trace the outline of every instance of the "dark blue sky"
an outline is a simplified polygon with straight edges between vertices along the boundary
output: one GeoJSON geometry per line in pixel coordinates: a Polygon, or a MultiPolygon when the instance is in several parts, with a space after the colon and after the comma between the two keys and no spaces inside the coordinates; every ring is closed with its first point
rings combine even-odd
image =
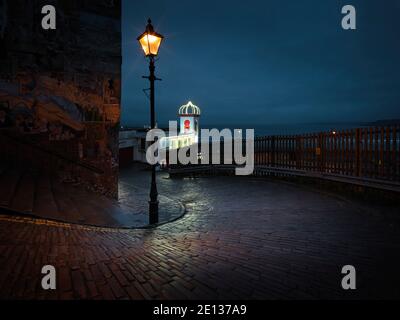
{"type": "Polygon", "coordinates": [[[164,80],[156,83],[156,99],[157,117],[160,124],[165,124],[169,120],[175,120],[178,107],[190,100],[202,108],[202,124],[245,125],[348,121],[371,121],[381,119],[400,118],[400,1],[394,0],[326,0],[322,1],[308,0],[186,1],[157,0],[149,1],[137,1],[123,0],[123,90],[122,125],[139,125],[148,124],[149,114],[149,101],[141,90],[148,87],[147,80],[140,77],[148,74],[148,65],[136,40],[137,36],[144,31],[148,17],[152,18],[156,30],[165,36],[156,65],[156,74],[164,80]],[[347,4],[353,4],[357,10],[357,31],[346,31],[341,28],[341,7],[347,4]]]}

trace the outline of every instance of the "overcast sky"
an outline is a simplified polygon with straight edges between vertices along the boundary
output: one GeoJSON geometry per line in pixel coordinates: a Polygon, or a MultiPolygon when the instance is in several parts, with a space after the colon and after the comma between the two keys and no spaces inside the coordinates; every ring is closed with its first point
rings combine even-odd
{"type": "Polygon", "coordinates": [[[164,80],[156,83],[156,100],[157,118],[161,125],[175,119],[178,107],[190,100],[202,108],[202,124],[269,124],[350,121],[370,121],[382,119],[400,118],[400,1],[394,0],[326,0],[322,1],[306,0],[187,1],[158,0],[146,1],[123,0],[123,90],[122,125],[148,125],[149,113],[149,102],[142,90],[149,87],[142,75],[148,75],[148,65],[136,40],[137,36],[144,31],[148,17],[152,18],[156,30],[165,36],[156,65],[156,75],[164,80]],[[357,31],[346,31],[341,28],[341,7],[347,4],[355,5],[357,12],[357,31]]]}

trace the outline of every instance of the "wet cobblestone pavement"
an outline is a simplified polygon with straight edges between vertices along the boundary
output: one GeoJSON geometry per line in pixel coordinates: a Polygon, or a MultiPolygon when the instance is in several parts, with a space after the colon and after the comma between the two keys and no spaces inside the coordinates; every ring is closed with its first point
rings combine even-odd
{"type": "MultiPolygon", "coordinates": [[[[229,177],[219,177],[192,179],[169,179],[163,173],[158,176],[159,193],[173,199],[179,199],[188,211],[180,220],[151,229],[127,230],[89,227],[50,222],[45,220],[0,215],[0,299],[39,299],[240,299],[367,298],[400,298],[400,238],[399,225],[395,220],[383,217],[382,213],[353,202],[306,189],[300,186],[260,179],[229,177]],[[53,264],[57,270],[57,291],[45,291],[40,288],[41,269],[44,264],[53,264]],[[357,291],[345,291],[341,289],[341,267],[350,264],[357,269],[357,291]]],[[[130,175],[125,171],[120,183],[148,184],[148,176],[144,174],[130,175]]]]}
{"type": "MultiPolygon", "coordinates": [[[[122,210],[116,212],[113,216],[120,226],[125,227],[144,227],[148,225],[149,221],[148,211],[150,207],[148,203],[149,199],[150,172],[140,167],[134,167],[129,170],[123,170],[120,175],[119,184],[119,198],[118,202],[119,206],[122,210]]],[[[172,221],[181,217],[185,211],[185,207],[175,193],[169,190],[167,195],[159,192],[158,201],[159,199],[159,222],[160,224],[172,221]]],[[[159,173],[158,180],[163,180],[167,178],[167,173],[159,173]]]]}

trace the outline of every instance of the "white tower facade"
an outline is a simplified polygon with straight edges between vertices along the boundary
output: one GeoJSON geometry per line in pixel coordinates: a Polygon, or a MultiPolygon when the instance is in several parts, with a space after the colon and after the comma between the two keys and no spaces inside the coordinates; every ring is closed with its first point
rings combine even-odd
{"type": "Polygon", "coordinates": [[[179,109],[178,114],[180,122],[180,135],[195,135],[195,141],[197,144],[200,130],[199,121],[201,111],[199,107],[195,105],[190,101],[185,105],[181,106],[179,109]]]}
{"type": "Polygon", "coordinates": [[[179,134],[175,136],[171,136],[165,137],[160,139],[160,148],[163,149],[170,149],[168,150],[178,149],[192,145],[198,143],[200,130],[199,124],[199,120],[201,113],[200,108],[189,101],[188,104],[184,105],[179,108],[178,113],[180,123],[180,127],[179,134]]]}

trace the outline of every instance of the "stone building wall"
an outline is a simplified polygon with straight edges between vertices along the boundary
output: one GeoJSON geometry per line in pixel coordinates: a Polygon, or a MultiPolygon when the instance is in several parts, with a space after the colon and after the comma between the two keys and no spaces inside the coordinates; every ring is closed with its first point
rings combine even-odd
{"type": "Polygon", "coordinates": [[[120,114],[121,86],[121,0],[0,0],[0,133],[7,135],[17,136],[45,150],[43,157],[48,154],[62,157],[67,164],[59,167],[59,176],[68,179],[78,180],[95,190],[113,197],[117,197],[118,161],[118,135],[120,114]],[[43,30],[41,23],[43,16],[41,12],[42,7],[49,4],[55,6],[57,13],[57,30],[43,30]],[[67,144],[68,148],[59,146],[67,144]]]}

